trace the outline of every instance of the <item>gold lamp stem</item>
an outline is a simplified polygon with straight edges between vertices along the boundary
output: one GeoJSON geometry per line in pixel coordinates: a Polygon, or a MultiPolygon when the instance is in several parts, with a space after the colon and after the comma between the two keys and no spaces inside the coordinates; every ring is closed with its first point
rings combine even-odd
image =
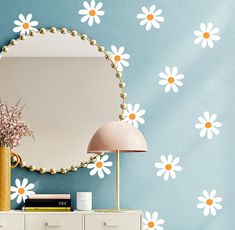
{"type": "Polygon", "coordinates": [[[119,212],[120,209],[120,152],[121,151],[117,150],[116,155],[116,207],[119,212]]]}

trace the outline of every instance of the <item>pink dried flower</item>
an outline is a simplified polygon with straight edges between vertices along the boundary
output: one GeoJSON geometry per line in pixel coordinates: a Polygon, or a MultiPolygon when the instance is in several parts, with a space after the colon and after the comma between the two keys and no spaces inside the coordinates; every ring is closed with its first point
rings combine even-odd
{"type": "Polygon", "coordinates": [[[22,137],[29,136],[33,137],[33,131],[30,129],[28,124],[27,124],[21,119],[22,111],[24,107],[20,107],[19,104],[20,104],[20,100],[15,104],[17,105],[11,106],[9,109],[6,103],[2,103],[1,98],[0,100],[0,146],[3,147],[8,147],[12,148],[18,146],[21,142],[22,137]]]}

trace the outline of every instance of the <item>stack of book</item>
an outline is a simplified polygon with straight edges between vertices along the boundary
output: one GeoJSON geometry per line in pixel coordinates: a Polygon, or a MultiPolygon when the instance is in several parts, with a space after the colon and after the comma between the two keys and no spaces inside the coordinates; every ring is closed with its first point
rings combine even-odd
{"type": "Polygon", "coordinates": [[[22,209],[23,211],[30,212],[68,212],[73,211],[71,204],[71,198],[70,194],[32,194],[34,195],[30,195],[28,199],[25,200],[25,205],[22,209]]]}

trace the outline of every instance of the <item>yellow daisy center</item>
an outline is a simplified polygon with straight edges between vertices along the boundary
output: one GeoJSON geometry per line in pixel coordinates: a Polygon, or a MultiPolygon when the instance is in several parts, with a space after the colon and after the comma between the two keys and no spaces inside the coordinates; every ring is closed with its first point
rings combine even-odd
{"type": "Polygon", "coordinates": [[[154,15],[151,13],[150,12],[147,16],[147,20],[152,21],[154,19],[154,15]]]}
{"type": "Polygon", "coordinates": [[[121,60],[121,56],[119,55],[115,55],[114,59],[116,63],[117,62],[120,62],[121,60]]]}
{"type": "Polygon", "coordinates": [[[91,16],[95,16],[96,15],[96,11],[93,9],[89,11],[89,15],[91,16]]]}
{"type": "Polygon", "coordinates": [[[130,113],[132,114],[129,114],[129,119],[131,120],[135,120],[136,116],[134,113],[130,113]]]}
{"type": "Polygon", "coordinates": [[[203,38],[208,39],[210,37],[210,33],[208,32],[204,32],[203,34],[203,38]]]}
{"type": "Polygon", "coordinates": [[[21,188],[18,189],[18,193],[21,195],[23,195],[25,193],[25,189],[21,187],[21,188]]]}
{"type": "Polygon", "coordinates": [[[28,30],[30,26],[29,23],[26,22],[22,24],[23,29],[27,30],[27,28],[28,30]]]}
{"type": "Polygon", "coordinates": [[[99,161],[97,162],[96,163],[96,167],[98,168],[102,168],[103,166],[103,162],[99,161]]]}
{"type": "Polygon", "coordinates": [[[170,164],[166,164],[165,167],[166,170],[169,171],[172,169],[172,165],[170,164]]]}
{"type": "Polygon", "coordinates": [[[173,84],[175,81],[175,80],[173,76],[169,76],[168,78],[168,82],[169,84],[173,84]]]}
{"type": "Polygon", "coordinates": [[[155,223],[153,221],[149,221],[148,224],[148,228],[154,228],[155,227],[155,223]]]}
{"type": "Polygon", "coordinates": [[[212,127],[212,123],[210,122],[206,122],[205,125],[206,128],[208,129],[212,127]]]}
{"type": "Polygon", "coordinates": [[[213,200],[211,199],[207,199],[206,204],[210,206],[213,204],[213,200]]]}

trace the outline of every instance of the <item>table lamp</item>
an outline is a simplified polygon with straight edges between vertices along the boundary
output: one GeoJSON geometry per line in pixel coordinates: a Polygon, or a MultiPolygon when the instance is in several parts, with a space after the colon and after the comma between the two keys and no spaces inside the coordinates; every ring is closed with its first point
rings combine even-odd
{"type": "Polygon", "coordinates": [[[116,209],[109,211],[117,211],[117,212],[121,211],[120,206],[120,153],[125,152],[147,152],[147,145],[144,137],[142,133],[136,128],[132,125],[126,122],[122,121],[114,121],[106,124],[99,128],[92,137],[88,146],[87,153],[94,153],[98,154],[103,153],[109,153],[116,152],[116,209]]]}

